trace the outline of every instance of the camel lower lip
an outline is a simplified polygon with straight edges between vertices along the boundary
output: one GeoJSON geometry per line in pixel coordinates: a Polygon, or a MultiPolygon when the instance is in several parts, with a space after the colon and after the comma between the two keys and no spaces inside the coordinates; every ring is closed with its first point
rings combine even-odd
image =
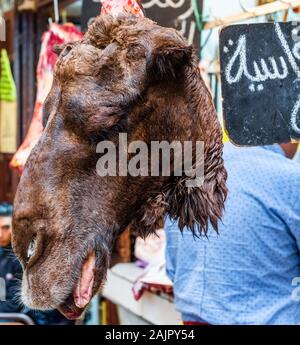
{"type": "Polygon", "coordinates": [[[59,312],[64,315],[67,319],[71,320],[75,320],[80,318],[84,310],[80,310],[73,306],[72,307],[67,304],[63,304],[58,307],[59,312]]]}
{"type": "Polygon", "coordinates": [[[80,276],[76,285],[73,292],[74,302],[77,307],[81,309],[86,307],[89,303],[91,299],[93,294],[94,278],[95,273],[96,255],[94,250],[87,257],[82,266],[82,270],[81,271],[80,276]]]}
{"type": "Polygon", "coordinates": [[[72,292],[68,297],[65,302],[60,305],[58,309],[66,318],[72,320],[80,318],[85,308],[89,303],[91,299],[93,294],[94,278],[94,273],[96,260],[96,256],[95,252],[91,252],[87,257],[83,264],[79,279],[78,279],[77,283],[72,292]]]}

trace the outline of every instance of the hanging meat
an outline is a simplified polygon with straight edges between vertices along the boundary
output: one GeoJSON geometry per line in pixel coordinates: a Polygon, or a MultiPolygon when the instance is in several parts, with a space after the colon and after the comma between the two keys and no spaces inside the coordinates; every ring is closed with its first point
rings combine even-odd
{"type": "Polygon", "coordinates": [[[138,0],[102,0],[102,5],[101,14],[104,15],[108,14],[113,16],[121,13],[122,14],[130,14],[138,16],[144,17],[143,9],[140,1],[138,0]]]}
{"type": "Polygon", "coordinates": [[[48,31],[43,34],[41,49],[37,70],[37,94],[32,121],[25,139],[10,163],[11,168],[16,169],[21,174],[22,174],[26,161],[33,147],[35,146],[39,139],[43,130],[42,119],[42,112],[43,104],[51,88],[53,77],[53,71],[58,56],[53,51],[53,47],[56,45],[62,44],[78,40],[82,38],[82,34],[74,25],[70,24],[61,25],[54,23],[52,23],[48,31]]]}

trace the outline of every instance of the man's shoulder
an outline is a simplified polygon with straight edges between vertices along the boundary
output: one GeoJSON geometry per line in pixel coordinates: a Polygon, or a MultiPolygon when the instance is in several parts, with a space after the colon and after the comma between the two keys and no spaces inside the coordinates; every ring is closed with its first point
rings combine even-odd
{"type": "Polygon", "coordinates": [[[300,187],[300,164],[298,161],[292,160],[286,160],[289,162],[285,162],[285,164],[283,167],[284,170],[285,168],[286,175],[286,179],[290,181],[295,187],[295,188],[300,187]]]}
{"type": "Polygon", "coordinates": [[[228,146],[225,146],[224,155],[225,166],[228,172],[228,183],[235,185],[239,188],[241,183],[253,185],[259,185],[264,184],[266,187],[272,185],[272,189],[274,192],[281,193],[285,190],[285,193],[290,193],[294,190],[300,188],[300,162],[286,158],[283,153],[278,150],[267,149],[263,147],[237,148],[232,145],[228,146]]]}
{"type": "Polygon", "coordinates": [[[271,163],[273,169],[273,165],[277,165],[277,169],[274,173],[279,170],[283,170],[290,169],[296,173],[300,171],[300,163],[294,160],[288,159],[284,154],[282,150],[279,145],[277,145],[266,147],[261,146],[255,147],[237,147],[230,143],[226,143],[224,147],[224,157],[225,163],[228,162],[242,161],[244,165],[252,165],[253,169],[261,165],[266,171],[271,167],[267,163],[271,163]],[[253,167],[253,162],[257,163],[253,167]]]}

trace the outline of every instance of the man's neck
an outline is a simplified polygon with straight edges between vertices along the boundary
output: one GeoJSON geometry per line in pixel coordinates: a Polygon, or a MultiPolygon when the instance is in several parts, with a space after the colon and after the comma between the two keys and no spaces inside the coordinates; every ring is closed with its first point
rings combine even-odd
{"type": "Polygon", "coordinates": [[[282,144],[280,145],[284,152],[286,157],[290,159],[293,159],[296,153],[297,153],[298,143],[285,143],[287,144],[282,144]]]}
{"type": "Polygon", "coordinates": [[[5,253],[6,252],[10,252],[12,249],[12,247],[10,243],[9,245],[0,247],[0,251],[4,252],[5,253]]]}

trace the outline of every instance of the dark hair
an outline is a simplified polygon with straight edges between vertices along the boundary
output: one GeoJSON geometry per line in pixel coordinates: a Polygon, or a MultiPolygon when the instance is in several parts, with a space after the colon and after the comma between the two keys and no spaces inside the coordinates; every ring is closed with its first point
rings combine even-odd
{"type": "Polygon", "coordinates": [[[13,206],[11,204],[7,203],[1,203],[0,206],[0,218],[1,216],[3,217],[8,216],[12,216],[13,210],[13,206]]]}

